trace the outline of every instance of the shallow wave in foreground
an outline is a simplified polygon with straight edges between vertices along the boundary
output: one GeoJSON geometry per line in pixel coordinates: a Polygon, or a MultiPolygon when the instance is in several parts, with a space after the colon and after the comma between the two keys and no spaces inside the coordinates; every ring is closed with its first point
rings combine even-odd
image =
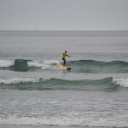
{"type": "Polygon", "coordinates": [[[53,78],[48,79],[46,78],[22,78],[4,79],[0,79],[0,88],[3,89],[11,89],[28,90],[82,90],[87,91],[96,90],[100,90],[113,91],[118,90],[118,87],[128,87],[128,78],[120,78],[118,79],[110,77],[111,78],[107,78],[95,80],[90,80],[84,79],[86,80],[69,80],[53,78]]]}

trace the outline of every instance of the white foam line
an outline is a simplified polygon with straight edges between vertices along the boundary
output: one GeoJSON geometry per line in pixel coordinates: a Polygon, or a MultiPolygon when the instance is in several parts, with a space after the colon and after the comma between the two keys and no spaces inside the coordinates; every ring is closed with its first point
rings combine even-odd
{"type": "Polygon", "coordinates": [[[43,81],[50,80],[48,79],[42,78],[44,79],[40,78],[41,79],[35,78],[14,78],[12,79],[0,79],[0,84],[5,84],[9,85],[10,84],[14,84],[27,83],[35,83],[41,81],[39,80],[43,81]]]}

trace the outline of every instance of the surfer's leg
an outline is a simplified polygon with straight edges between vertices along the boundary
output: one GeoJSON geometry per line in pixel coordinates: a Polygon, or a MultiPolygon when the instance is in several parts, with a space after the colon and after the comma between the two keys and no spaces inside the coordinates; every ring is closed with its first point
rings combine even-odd
{"type": "Polygon", "coordinates": [[[62,60],[64,61],[63,65],[65,65],[66,61],[63,57],[62,60]]]}
{"type": "Polygon", "coordinates": [[[64,58],[64,66],[66,64],[66,60],[64,58]]]}
{"type": "Polygon", "coordinates": [[[66,60],[64,58],[64,66],[66,64],[66,60]]]}

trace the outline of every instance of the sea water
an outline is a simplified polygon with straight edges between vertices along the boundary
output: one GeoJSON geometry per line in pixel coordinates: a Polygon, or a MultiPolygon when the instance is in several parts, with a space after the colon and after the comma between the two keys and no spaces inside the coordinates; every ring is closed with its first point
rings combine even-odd
{"type": "Polygon", "coordinates": [[[72,126],[79,127],[77,126],[100,127],[98,126],[107,127],[128,127],[128,31],[0,31],[0,125],[13,126],[63,126],[67,127],[72,126]],[[63,63],[62,58],[62,53],[67,49],[67,54],[71,56],[66,58],[67,62],[66,65],[71,66],[71,71],[68,71],[57,66],[56,63],[63,63]]]}

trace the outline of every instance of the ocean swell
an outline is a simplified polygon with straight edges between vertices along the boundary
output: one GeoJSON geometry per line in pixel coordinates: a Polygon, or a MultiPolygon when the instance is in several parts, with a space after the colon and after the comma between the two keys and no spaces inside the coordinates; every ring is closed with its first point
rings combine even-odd
{"type": "Polygon", "coordinates": [[[76,61],[70,61],[66,64],[71,65],[71,67],[75,67],[74,70],[75,72],[88,73],[128,73],[128,62],[120,61],[115,61],[107,62],[103,61],[87,60],[80,60],[76,61]]]}

